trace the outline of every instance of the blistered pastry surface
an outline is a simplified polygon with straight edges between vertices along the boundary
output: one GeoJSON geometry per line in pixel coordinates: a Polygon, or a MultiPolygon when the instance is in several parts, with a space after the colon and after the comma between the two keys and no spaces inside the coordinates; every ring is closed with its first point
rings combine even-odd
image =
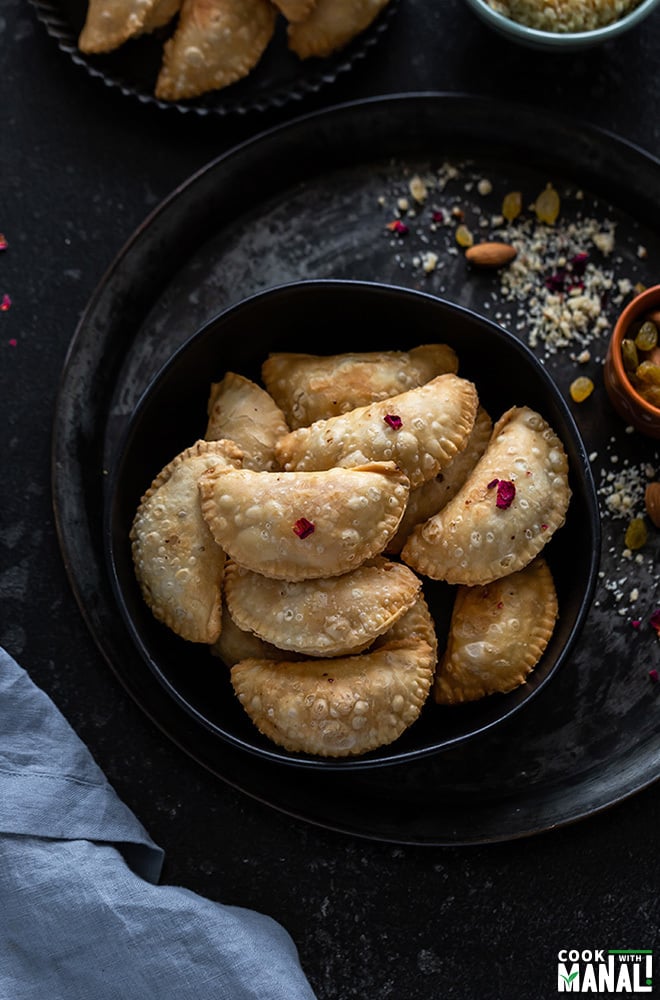
{"type": "Polygon", "coordinates": [[[387,547],[387,552],[393,554],[399,553],[414,528],[438,512],[456,495],[484,452],[492,431],[492,422],[487,412],[480,406],[471,432],[464,447],[439,474],[411,490],[406,510],[395,535],[387,547]]]}
{"type": "Polygon", "coordinates": [[[403,513],[409,492],[408,480],[393,463],[374,463],[358,467],[311,472],[270,473],[247,470],[209,470],[199,480],[202,513],[217,543],[240,565],[269,577],[291,580],[311,579],[338,575],[357,567],[367,559],[381,552],[396,529],[403,513]]]}
{"type": "Polygon", "coordinates": [[[446,649],[438,665],[433,691],[435,700],[442,704],[472,701],[494,693],[507,693],[523,683],[542,655],[552,634],[558,611],[557,597],[550,569],[541,556],[524,569],[484,586],[458,588],[452,615],[446,649]]]}
{"type": "Polygon", "coordinates": [[[230,562],[225,570],[225,597],[232,617],[238,626],[283,649],[294,650],[315,657],[334,657],[362,650],[389,628],[412,606],[421,588],[421,580],[406,567],[378,556],[347,574],[318,580],[286,581],[269,579],[230,562]]]}
{"type": "Polygon", "coordinates": [[[197,96],[211,90],[221,88],[248,75],[261,58],[274,33],[276,12],[268,0],[184,0],[175,33],[164,45],[162,66],[156,84],[155,95],[166,100],[178,100],[197,96]]]}
{"type": "Polygon", "coordinates": [[[176,457],[161,471],[143,497],[136,513],[130,534],[134,566],[144,599],[156,617],[183,638],[196,642],[210,643],[217,639],[221,625],[220,609],[222,580],[225,556],[214,540],[202,516],[197,494],[199,476],[208,469],[234,467],[240,463],[240,450],[230,441],[211,442],[199,441],[176,457]]]}
{"type": "Polygon", "coordinates": [[[261,386],[239,374],[228,372],[220,382],[212,384],[208,404],[208,421],[205,436],[206,440],[231,439],[239,446],[243,454],[243,467],[259,471],[269,471],[275,468],[275,443],[289,431],[284,415],[273,399],[261,386]]]}
{"type": "Polygon", "coordinates": [[[300,471],[359,465],[367,461],[392,461],[404,472],[413,488],[437,475],[465,445],[475,421],[478,404],[477,391],[472,383],[451,373],[436,377],[426,384],[397,395],[293,431],[278,442],[275,452],[283,469],[300,471]]]}
{"type": "Polygon", "coordinates": [[[563,525],[571,496],[568,480],[568,460],[561,441],[541,415],[527,407],[512,407],[497,421],[486,450],[461,489],[442,510],[414,530],[401,552],[402,559],[419,573],[455,584],[475,585],[484,584],[523,568],[542,550],[557,529],[563,525]],[[500,482],[515,488],[515,496],[508,506],[499,506],[500,482]]]}
{"type": "Polygon", "coordinates": [[[261,732],[287,750],[333,757],[361,754],[394,741],[417,719],[430,690],[436,659],[436,650],[417,632],[424,617],[408,611],[413,628],[406,630],[406,615],[399,619],[397,637],[388,641],[387,633],[381,645],[372,650],[353,656],[322,660],[317,659],[295,662],[249,659],[235,665],[230,673],[233,687],[246,712],[261,732]]]}
{"type": "Polygon", "coordinates": [[[290,24],[288,30],[288,47],[303,59],[311,57],[324,57],[343,47],[354,36],[368,27],[381,11],[386,7],[389,0],[318,0],[310,15],[301,22],[290,24]]]}
{"type": "Polygon", "coordinates": [[[408,351],[351,352],[327,356],[298,353],[272,353],[262,366],[262,377],[269,392],[284,412],[292,430],[398,394],[423,384],[441,374],[458,372],[458,359],[452,348],[444,344],[429,344],[416,347],[408,351]]]}

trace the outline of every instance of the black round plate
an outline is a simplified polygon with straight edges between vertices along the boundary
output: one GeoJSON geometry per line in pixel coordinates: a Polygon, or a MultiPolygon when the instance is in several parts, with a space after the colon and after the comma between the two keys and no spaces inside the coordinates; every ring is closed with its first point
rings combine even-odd
{"type": "Polygon", "coordinates": [[[186,100],[168,102],[155,97],[154,90],[162,59],[163,42],[173,33],[170,26],[131,40],[113,52],[99,55],[85,54],[78,49],[77,40],[85,20],[87,5],[86,0],[30,0],[37,16],[62,51],[91,77],[108,87],[142,104],[165,111],[199,115],[243,115],[249,112],[261,112],[295,103],[331,84],[365,58],[387,28],[395,12],[397,0],[392,0],[371,25],[341,50],[323,59],[314,58],[302,61],[287,48],[286,25],[283,16],[278,19],[275,35],[261,59],[249,76],[226,88],[186,100]]]}
{"type": "MultiPolygon", "coordinates": [[[[536,111],[468,97],[426,94],[363,101],[306,117],[265,134],[209,164],[171,195],[132,237],[97,288],[73,338],[61,382],[54,427],[53,488],[57,524],[65,563],[83,614],[104,656],[133,697],[172,740],[222,779],[281,810],[325,826],[366,837],[424,844],[473,843],[515,838],[575,820],[617,802],[658,778],[660,723],[654,686],[644,670],[641,633],[631,653],[631,628],[606,584],[619,574],[621,522],[603,518],[602,581],[573,658],[546,689],[501,729],[439,755],[382,769],[322,773],[261,760],[230,745],[193,719],[163,688],[140,656],[119,614],[104,561],[102,516],[104,484],[135,405],[152,377],[180,344],[221,310],[259,290],[301,278],[348,277],[427,289],[486,315],[493,307],[493,278],[468,274],[458,255],[428,276],[409,265],[415,233],[400,241],[385,229],[396,198],[413,172],[459,159],[492,182],[494,200],[504,191],[521,188],[529,199],[548,182],[583,190],[579,206],[564,204],[563,213],[598,210],[617,222],[617,259],[632,278],[652,284],[652,261],[660,252],[660,166],[650,156],[616,138],[536,111]],[[637,256],[639,244],[648,247],[648,261],[637,256]]],[[[630,434],[597,395],[593,406],[571,407],[589,451],[599,451],[596,472],[611,446],[633,462],[658,461],[652,443],[630,434]]],[[[565,388],[577,368],[565,351],[545,360],[550,375],[565,388]]],[[[628,567],[644,601],[653,598],[652,551],[642,567],[628,567]]]]}
{"type": "MultiPolygon", "coordinates": [[[[132,417],[118,463],[108,479],[106,523],[109,569],[124,620],[145,660],[168,692],[202,725],[242,749],[274,761],[319,769],[353,770],[409,761],[452,747],[484,733],[512,717],[538,695],[567,660],[586,617],[596,583],[600,537],[598,505],[589,462],[572,417],[562,395],[535,356],[518,339],[490,321],[463,308],[417,291],[363,282],[309,281],[272,288],[226,310],[183,345],[149,386],[132,417]],[[314,317],[316,342],[332,346],[332,351],[406,349],[432,341],[438,330],[459,355],[461,374],[476,384],[482,403],[495,420],[513,404],[527,405],[543,414],[565,444],[569,458],[572,496],[566,522],[542,551],[552,570],[560,606],[559,619],[549,645],[527,682],[509,693],[460,706],[442,707],[428,699],[420,718],[397,740],[361,756],[333,758],[285,751],[259,733],[233,695],[228,673],[205,647],[180,640],[153,618],[142,597],[134,573],[129,535],[138,502],[155,476],[174,456],[204,435],[209,385],[234,370],[259,382],[261,362],[273,351],[305,351],[309,346],[310,317],[314,317]]],[[[445,633],[455,589],[426,578],[423,591],[440,636],[445,633]]]]}

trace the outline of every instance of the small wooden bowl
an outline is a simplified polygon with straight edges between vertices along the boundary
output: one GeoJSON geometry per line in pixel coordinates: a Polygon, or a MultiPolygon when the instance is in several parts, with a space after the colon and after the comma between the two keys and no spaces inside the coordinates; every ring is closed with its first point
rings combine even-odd
{"type": "Polygon", "coordinates": [[[647,401],[640,395],[629,380],[624,368],[621,345],[631,325],[649,313],[660,311],[660,284],[648,288],[632,300],[621,313],[615,325],[610,341],[604,365],[604,379],[605,387],[613,407],[626,422],[642,433],[653,438],[660,439],[660,409],[647,401]]]}

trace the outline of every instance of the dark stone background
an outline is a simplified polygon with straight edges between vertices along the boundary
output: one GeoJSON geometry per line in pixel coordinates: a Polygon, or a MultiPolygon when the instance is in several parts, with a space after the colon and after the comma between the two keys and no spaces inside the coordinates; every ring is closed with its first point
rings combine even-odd
{"type": "Polygon", "coordinates": [[[552,997],[556,991],[557,949],[658,946],[660,791],[656,785],[602,813],[571,826],[525,840],[474,848],[421,848],[378,843],[327,832],[273,811],[212,777],[170,743],[134,705],[108,669],[81,619],[60,559],[50,502],[49,461],[52,412],[67,346],[87,300],[117,251],[155,205],[195,170],[237,142],[298,113],[358,97],[414,90],[465,92],[527,102],[543,113],[558,111],[604,126],[660,156],[659,78],[660,12],[618,43],[568,58],[530,53],[498,40],[457,0],[405,0],[378,46],[337,84],[284,110],[232,119],[159,114],[101,86],[62,55],[24,0],[0,0],[0,228],[11,244],[0,260],[0,293],[11,293],[13,308],[0,317],[0,364],[2,507],[0,526],[0,641],[62,709],[119,792],[168,855],[163,878],[221,901],[256,908],[280,920],[296,940],[304,967],[320,999],[501,1000],[552,997]]]}

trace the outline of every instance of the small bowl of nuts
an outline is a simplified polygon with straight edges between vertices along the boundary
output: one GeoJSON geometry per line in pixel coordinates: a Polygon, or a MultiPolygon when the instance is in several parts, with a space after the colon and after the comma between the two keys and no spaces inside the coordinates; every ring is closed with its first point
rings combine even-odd
{"type": "Polygon", "coordinates": [[[660,284],[648,288],[632,300],[620,314],[611,337],[604,366],[604,382],[610,400],[617,413],[629,424],[642,433],[653,438],[660,439],[660,284]]]}
{"type": "Polygon", "coordinates": [[[637,26],[657,7],[660,0],[604,0],[596,4],[582,0],[556,0],[552,3],[545,3],[540,0],[466,0],[467,4],[482,21],[503,37],[529,48],[555,53],[581,51],[617,38],[637,26]]]}

